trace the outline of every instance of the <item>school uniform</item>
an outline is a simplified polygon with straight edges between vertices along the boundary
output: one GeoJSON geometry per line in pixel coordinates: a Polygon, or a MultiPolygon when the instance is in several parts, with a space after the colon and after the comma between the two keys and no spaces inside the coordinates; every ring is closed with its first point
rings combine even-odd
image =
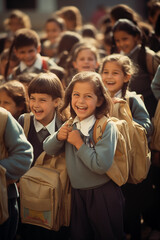
{"type": "MultiPolygon", "coordinates": [[[[4,143],[7,149],[8,155],[9,156],[0,160],[0,165],[2,165],[6,170],[6,178],[9,180],[18,180],[29,168],[33,160],[33,149],[31,145],[27,140],[25,136],[22,128],[12,116],[8,111],[8,116],[7,123],[4,134],[4,143]]],[[[19,195],[17,187],[15,183],[8,185],[8,204],[9,218],[1,225],[0,226],[0,238],[4,240],[10,240],[14,239],[16,233],[18,222],[18,208],[17,199],[19,195]]],[[[1,156],[1,151],[0,154],[1,156]]]]}
{"type": "Polygon", "coordinates": [[[42,72],[46,72],[46,70],[49,70],[51,66],[52,68],[57,66],[57,64],[52,60],[47,57],[42,57],[38,52],[36,58],[34,65],[33,63],[33,65],[29,67],[22,61],[21,60],[20,64],[13,69],[12,78],[13,79],[17,76],[23,73],[37,73],[37,74],[42,72]]]}
{"type": "MultiPolygon", "coordinates": [[[[129,89],[130,91],[134,91],[138,94],[142,94],[144,98],[144,102],[148,112],[149,112],[151,118],[152,117],[153,117],[157,104],[157,101],[153,94],[152,90],[151,89],[151,77],[147,70],[148,69],[144,70],[139,64],[138,67],[138,73],[132,76],[131,80],[129,83],[129,89]]],[[[136,66],[138,64],[138,60],[139,54],[141,47],[142,46],[138,45],[128,54],[128,56],[133,62],[136,66]]],[[[148,51],[152,51],[150,49],[146,47],[146,52],[148,51]]],[[[144,61],[146,61],[145,58],[144,61]]]]}
{"type": "MultiPolygon", "coordinates": [[[[147,178],[140,183],[136,184],[133,184],[127,183],[121,187],[125,198],[125,232],[129,234],[131,234],[131,239],[136,240],[140,240],[141,238],[141,216],[145,214],[148,209],[151,206],[153,199],[152,200],[153,192],[150,176],[147,177],[147,178]]],[[[146,129],[148,140],[148,142],[153,131],[153,127],[147,110],[141,97],[134,92],[127,91],[125,97],[130,99],[129,100],[129,104],[132,115],[134,121],[141,125],[146,129]]],[[[117,97],[121,98],[122,96],[122,92],[120,89],[115,95],[115,97],[117,97]]]]}
{"type": "MultiPolygon", "coordinates": [[[[55,115],[53,119],[48,125],[44,127],[40,122],[35,119],[34,115],[31,115],[30,122],[30,126],[27,138],[33,147],[34,151],[34,159],[32,165],[33,166],[36,160],[40,154],[44,151],[43,146],[43,142],[46,137],[52,134],[59,129],[62,124],[62,123],[58,118],[55,112],[55,115]],[[45,135],[41,133],[42,131],[43,130],[47,131],[45,135]]],[[[21,234],[24,240],[33,240],[37,239],[41,240],[42,239],[50,240],[52,238],[59,240],[57,239],[62,239],[67,240],[69,235],[69,228],[65,227],[63,227],[58,231],[49,230],[38,226],[27,224],[22,224],[21,227],[21,234]]],[[[24,126],[24,114],[20,116],[19,120],[18,120],[21,125],[24,126]]]]}
{"type": "Polygon", "coordinates": [[[88,118],[80,122],[77,118],[74,119],[73,126],[73,130],[78,129],[84,142],[78,151],[72,144],[65,141],[57,141],[57,132],[44,140],[44,149],[49,154],[55,154],[62,148],[65,142],[65,151],[67,168],[72,187],[72,200],[71,207],[72,205],[71,216],[71,240],[78,240],[82,239],[85,240],[92,239],[101,240],[124,239],[123,226],[123,213],[124,199],[120,187],[113,182],[107,175],[106,172],[112,164],[117,142],[117,138],[116,125],[112,122],[108,123],[102,137],[95,146],[93,139],[93,130],[96,119],[93,115],[88,118]]]}

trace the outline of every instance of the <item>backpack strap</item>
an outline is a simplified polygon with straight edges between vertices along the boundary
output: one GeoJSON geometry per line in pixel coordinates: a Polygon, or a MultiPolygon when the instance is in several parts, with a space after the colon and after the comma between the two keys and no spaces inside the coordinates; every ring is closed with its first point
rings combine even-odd
{"type": "Polygon", "coordinates": [[[31,113],[27,113],[25,114],[24,115],[24,126],[23,127],[26,138],[27,138],[30,126],[30,123],[31,113]]]}
{"type": "Polygon", "coordinates": [[[44,70],[48,70],[48,65],[47,61],[43,58],[42,59],[42,69],[44,70]]]}
{"type": "Polygon", "coordinates": [[[106,127],[108,120],[109,119],[105,116],[104,116],[101,118],[96,120],[93,131],[93,139],[95,143],[96,144],[101,138],[102,140],[102,136],[106,127]]]}

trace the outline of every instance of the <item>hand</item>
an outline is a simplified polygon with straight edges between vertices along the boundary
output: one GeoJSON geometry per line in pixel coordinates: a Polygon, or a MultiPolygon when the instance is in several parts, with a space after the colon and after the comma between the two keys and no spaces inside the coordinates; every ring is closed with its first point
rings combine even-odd
{"type": "Polygon", "coordinates": [[[67,141],[71,144],[73,145],[78,149],[82,146],[84,142],[83,141],[78,130],[74,130],[70,132],[68,132],[68,136],[67,141]]]}
{"type": "Polygon", "coordinates": [[[57,135],[57,139],[60,141],[65,140],[67,140],[68,136],[68,133],[73,130],[71,128],[70,126],[69,128],[67,123],[63,125],[59,130],[57,135]]]}

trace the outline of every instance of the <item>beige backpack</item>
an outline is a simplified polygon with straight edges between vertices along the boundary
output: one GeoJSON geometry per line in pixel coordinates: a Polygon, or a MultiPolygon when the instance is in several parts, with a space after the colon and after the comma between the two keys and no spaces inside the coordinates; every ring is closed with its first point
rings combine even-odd
{"type": "MultiPolygon", "coordinates": [[[[8,218],[9,217],[8,212],[8,197],[7,190],[6,173],[6,169],[0,165],[0,224],[4,223],[8,218]]],[[[0,115],[0,159],[2,159],[8,156],[8,154],[4,144],[4,134],[6,126],[8,115],[7,111],[5,109],[1,108],[0,115]]]]}
{"type": "Polygon", "coordinates": [[[115,154],[113,162],[111,166],[106,173],[117,185],[121,186],[127,182],[129,173],[128,158],[128,151],[130,151],[130,140],[128,134],[128,130],[129,132],[128,126],[125,120],[120,120],[114,117],[108,118],[104,116],[100,119],[97,119],[94,127],[93,134],[93,138],[95,143],[96,143],[101,139],[106,126],[109,121],[114,121],[116,125],[118,134],[118,140],[115,154]]]}
{"type": "MultiPolygon", "coordinates": [[[[57,231],[59,230],[61,226],[69,226],[70,221],[70,217],[71,193],[71,188],[70,183],[67,172],[66,166],[65,157],[64,153],[60,154],[57,156],[50,156],[43,151],[37,159],[34,166],[20,178],[20,197],[21,217],[22,223],[26,223],[39,226],[57,231]]],[[[30,125],[30,114],[26,114],[24,118],[24,131],[26,135],[30,125]]]]}
{"type": "Polygon", "coordinates": [[[146,135],[146,131],[144,127],[134,121],[133,120],[129,105],[125,100],[119,100],[119,102],[115,103],[114,106],[112,116],[125,120],[128,124],[129,128],[129,136],[131,145],[131,149],[128,160],[129,162],[129,176],[128,181],[129,183],[133,183],[135,184],[140,182],[146,178],[150,167],[151,161],[151,153],[149,147],[148,149],[148,144],[146,135]]]}
{"type": "Polygon", "coordinates": [[[153,134],[152,136],[150,145],[151,149],[155,150],[160,151],[160,101],[159,99],[157,106],[154,116],[152,120],[153,125],[154,129],[153,134]]]}

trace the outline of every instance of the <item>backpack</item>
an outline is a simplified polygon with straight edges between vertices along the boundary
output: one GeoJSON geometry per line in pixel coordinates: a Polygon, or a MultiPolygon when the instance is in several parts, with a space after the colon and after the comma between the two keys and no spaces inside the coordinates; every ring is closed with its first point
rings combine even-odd
{"type": "Polygon", "coordinates": [[[93,133],[93,139],[95,143],[95,144],[101,139],[106,126],[109,121],[114,121],[115,123],[117,128],[118,138],[116,150],[112,165],[111,166],[107,171],[106,173],[117,185],[121,186],[127,182],[128,178],[129,171],[128,160],[128,152],[130,148],[130,140],[128,136],[128,130],[129,132],[128,126],[125,120],[120,120],[114,117],[108,118],[104,116],[100,119],[97,119],[94,126],[93,133]]]}
{"type": "MultiPolygon", "coordinates": [[[[6,169],[0,165],[0,224],[4,223],[8,218],[9,217],[8,210],[8,197],[7,190],[6,173],[6,169]]],[[[0,159],[2,159],[8,156],[8,154],[4,144],[4,138],[3,138],[8,116],[8,114],[6,110],[2,108],[0,108],[0,119],[1,123],[0,130],[0,159]]]]}
{"type": "Polygon", "coordinates": [[[158,102],[154,116],[152,119],[152,121],[154,128],[153,134],[151,138],[151,142],[150,145],[151,149],[155,150],[160,151],[160,99],[158,102]]]}
{"type": "MultiPolygon", "coordinates": [[[[45,153],[47,152],[42,152],[36,161],[34,166],[27,171],[20,179],[20,197],[21,219],[22,223],[26,223],[43,227],[52,230],[58,231],[61,226],[69,226],[70,222],[71,202],[71,188],[70,183],[67,172],[65,160],[65,155],[66,154],[62,153],[56,156],[51,156],[45,153]]],[[[24,131],[26,135],[30,125],[30,114],[25,114],[24,119],[24,131]]]]}
{"type": "Polygon", "coordinates": [[[129,135],[131,146],[131,150],[129,153],[129,159],[128,157],[129,165],[129,173],[128,182],[136,184],[142,182],[147,176],[150,168],[151,160],[151,152],[148,146],[148,143],[146,135],[146,131],[144,127],[134,121],[133,122],[132,114],[130,110],[129,103],[128,105],[129,97],[127,101],[122,99],[118,100],[120,101],[114,104],[114,106],[112,116],[125,120],[128,124],[129,128],[129,135]]]}

